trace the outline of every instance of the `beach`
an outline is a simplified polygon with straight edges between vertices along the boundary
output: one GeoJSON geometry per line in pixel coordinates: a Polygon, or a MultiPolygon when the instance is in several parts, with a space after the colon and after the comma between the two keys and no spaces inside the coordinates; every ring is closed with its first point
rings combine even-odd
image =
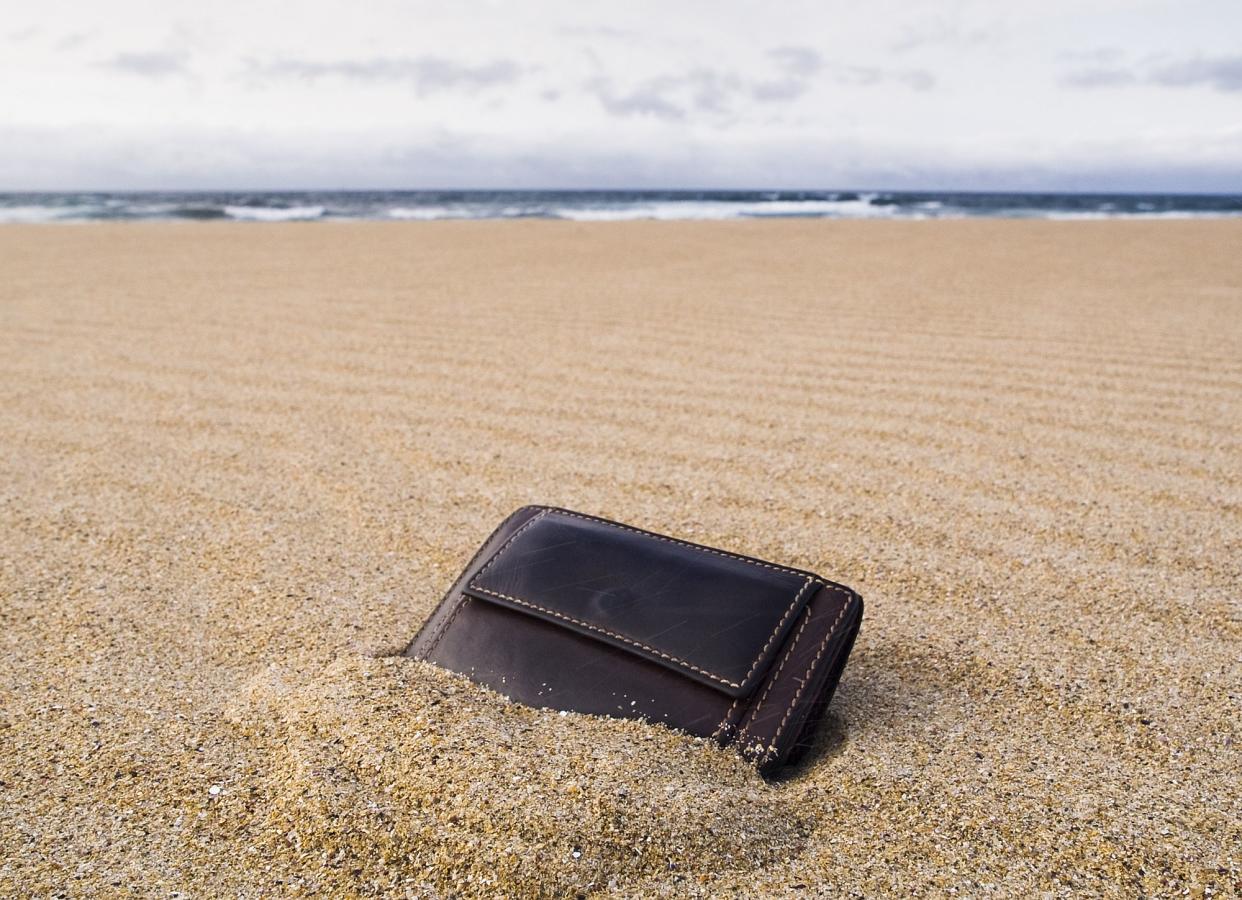
{"type": "Polygon", "coordinates": [[[1242,891],[1242,758],[1238,744],[1242,632],[1242,219],[1159,221],[913,221],[160,223],[0,226],[0,896],[273,896],[1228,896],[1242,891]],[[731,752],[653,725],[530,710],[399,654],[482,540],[505,515],[525,503],[559,505],[820,574],[856,589],[867,601],[862,630],[815,748],[793,771],[767,783],[731,752]]]}

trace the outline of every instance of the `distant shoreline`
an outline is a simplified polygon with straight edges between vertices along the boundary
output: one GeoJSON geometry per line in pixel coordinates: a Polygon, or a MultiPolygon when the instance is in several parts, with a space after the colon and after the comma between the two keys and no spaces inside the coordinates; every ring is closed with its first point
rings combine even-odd
{"type": "Polygon", "coordinates": [[[867,191],[448,191],[346,191],[27,192],[0,193],[0,224],[53,224],[152,221],[406,221],[535,219],[575,221],[813,219],[854,220],[860,219],[913,220],[940,219],[1172,219],[1242,217],[1242,194],[949,192],[867,191]]]}

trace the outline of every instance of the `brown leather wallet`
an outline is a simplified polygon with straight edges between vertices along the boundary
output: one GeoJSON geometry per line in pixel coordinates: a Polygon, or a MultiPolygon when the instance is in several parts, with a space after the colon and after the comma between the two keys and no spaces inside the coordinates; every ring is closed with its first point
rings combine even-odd
{"type": "Polygon", "coordinates": [[[527,705],[593,714],[648,719],[737,748],[766,774],[796,759],[808,746],[838,681],[861,622],[863,602],[854,591],[810,573],[719,550],[564,509],[529,506],[512,513],[485,542],[404,653],[454,671],[527,705]]]}

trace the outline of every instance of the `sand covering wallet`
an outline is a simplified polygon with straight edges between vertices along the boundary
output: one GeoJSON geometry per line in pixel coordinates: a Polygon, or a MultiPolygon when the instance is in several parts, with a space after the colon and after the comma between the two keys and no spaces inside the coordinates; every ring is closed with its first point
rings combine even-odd
{"type": "Polygon", "coordinates": [[[648,719],[737,748],[766,774],[795,759],[808,746],[840,676],[861,622],[863,603],[857,593],[814,574],[707,547],[563,509],[530,506],[517,510],[493,532],[405,651],[405,655],[438,664],[527,705],[601,715],[648,719]]]}

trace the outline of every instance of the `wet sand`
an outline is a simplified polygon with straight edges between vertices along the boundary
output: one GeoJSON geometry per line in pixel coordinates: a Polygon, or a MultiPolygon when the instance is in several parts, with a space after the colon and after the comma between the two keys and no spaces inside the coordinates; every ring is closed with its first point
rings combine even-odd
{"type": "Polygon", "coordinates": [[[0,227],[0,894],[190,896],[943,895],[1226,895],[1239,890],[1242,794],[1238,686],[1242,681],[1242,222],[789,222],[715,223],[499,223],[0,227]],[[729,753],[655,726],[527,710],[422,664],[394,657],[492,526],[522,503],[558,504],[821,573],[863,593],[868,616],[815,751],[798,769],[769,785],[729,753]]]}

